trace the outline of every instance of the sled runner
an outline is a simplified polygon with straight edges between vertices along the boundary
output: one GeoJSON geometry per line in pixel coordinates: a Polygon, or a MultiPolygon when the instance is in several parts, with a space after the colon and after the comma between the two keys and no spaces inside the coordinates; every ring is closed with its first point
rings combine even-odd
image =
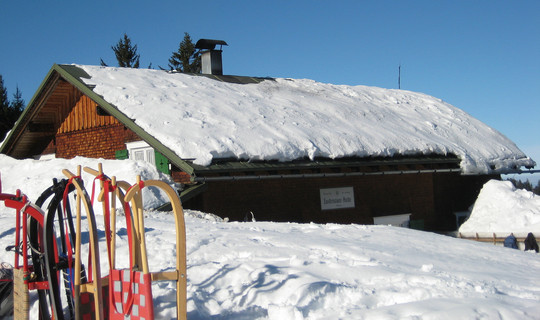
{"type": "MultiPolygon", "coordinates": [[[[46,256],[44,253],[39,255],[33,253],[37,250],[32,250],[32,256],[35,268],[39,266],[42,271],[44,278],[51,280],[48,276],[47,271],[47,264],[54,266],[56,278],[49,282],[48,298],[46,295],[39,295],[39,301],[40,305],[48,305],[50,302],[53,313],[63,310],[63,306],[68,306],[68,319],[74,319],[73,300],[73,293],[71,290],[71,284],[73,281],[73,263],[69,263],[72,259],[74,253],[71,245],[76,237],[71,210],[67,196],[71,192],[75,190],[74,184],[69,184],[68,180],[62,179],[59,183],[57,179],[53,179],[53,185],[42,192],[40,196],[36,201],[36,205],[43,207],[48,200],[47,210],[45,211],[43,239],[38,239],[38,234],[33,232],[35,228],[35,223],[31,223],[30,228],[30,245],[35,248],[38,242],[43,242],[43,247],[52,246],[47,252],[54,252],[54,256],[46,256]],[[60,283],[60,278],[63,278],[65,294],[61,294],[60,283]]],[[[81,277],[85,277],[84,273],[81,277]]]]}
{"type": "MultiPolygon", "coordinates": [[[[139,258],[136,262],[142,269],[141,282],[144,277],[145,284],[139,284],[139,289],[143,285],[149,289],[151,295],[151,281],[161,281],[163,280],[176,281],[177,320],[185,320],[187,316],[186,311],[186,288],[187,284],[186,271],[186,241],[184,216],[182,206],[179,198],[174,189],[164,182],[157,180],[153,180],[141,181],[140,176],[137,176],[137,183],[130,188],[125,197],[126,202],[131,202],[135,228],[135,237],[138,242],[136,247],[140,248],[140,254],[139,258]],[[144,223],[144,217],[142,201],[142,189],[146,187],[156,187],[164,191],[171,202],[175,218],[176,230],[176,269],[173,271],[151,272],[150,274],[146,250],[144,223]]],[[[153,312],[151,315],[153,320],[153,312]]]]}
{"type": "MultiPolygon", "coordinates": [[[[76,319],[94,319],[99,320],[104,319],[103,292],[100,265],[97,229],[94,213],[90,199],[80,179],[81,168],[79,165],[76,175],[65,169],[62,171],[69,180],[65,190],[69,190],[70,185],[74,186],[76,194],[76,212],[75,235],[74,240],[75,248],[68,248],[72,245],[70,239],[66,237],[68,249],[68,267],[72,268],[72,274],[70,283],[71,291],[73,296],[74,314],[76,319]],[[84,208],[88,224],[89,244],[88,282],[85,282],[84,275],[81,253],[81,245],[82,247],[81,235],[82,205],[84,208]],[[73,249],[74,253],[74,261],[70,261],[70,253],[73,249]],[[92,310],[85,310],[84,306],[89,306],[92,310]]],[[[55,266],[56,261],[50,258],[56,256],[53,244],[47,243],[45,247],[45,253],[48,258],[47,269],[47,274],[50,282],[58,283],[57,270],[55,266]]],[[[55,319],[63,320],[63,310],[59,310],[60,306],[57,303],[53,304],[55,319]]],[[[49,237],[45,236],[46,241],[52,240],[57,241],[49,237]]],[[[64,197],[64,202],[67,202],[67,193],[64,197]]],[[[48,230],[46,225],[45,232],[48,230]]]]}

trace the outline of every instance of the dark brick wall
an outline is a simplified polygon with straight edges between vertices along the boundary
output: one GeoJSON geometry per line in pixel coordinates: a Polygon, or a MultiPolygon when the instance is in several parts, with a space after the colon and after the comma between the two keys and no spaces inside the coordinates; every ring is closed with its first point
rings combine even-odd
{"type": "Polygon", "coordinates": [[[173,167],[173,169],[171,172],[171,176],[175,182],[187,184],[191,183],[191,177],[188,173],[184,172],[177,168],[173,167]]]}
{"type": "Polygon", "coordinates": [[[191,202],[186,203],[186,206],[228,217],[233,220],[243,220],[245,214],[252,210],[257,220],[263,220],[325,223],[329,222],[342,223],[373,223],[373,216],[377,216],[408,213],[413,213],[413,218],[420,219],[429,215],[434,211],[432,174],[413,175],[365,176],[329,178],[280,179],[264,180],[245,180],[221,182],[209,182],[207,191],[191,202]],[[353,186],[355,199],[355,208],[330,210],[321,210],[320,197],[320,189],[333,188],[353,186]]]}
{"type": "Polygon", "coordinates": [[[126,149],[125,142],[141,140],[131,130],[127,129],[122,125],[108,125],[110,126],[99,127],[83,130],[65,133],[57,134],[56,139],[56,157],[69,159],[78,156],[82,156],[92,158],[114,159],[116,150],[126,149]]]}
{"type": "Polygon", "coordinates": [[[251,210],[258,221],[266,221],[332,223],[346,223],[373,224],[373,216],[378,216],[411,213],[411,220],[424,220],[425,230],[440,231],[455,230],[455,220],[454,211],[466,210],[475,200],[482,185],[487,180],[486,176],[462,176],[458,174],[427,174],[386,175],[332,178],[281,179],[265,180],[244,180],[221,182],[208,182],[208,190],[183,204],[188,208],[214,213],[232,220],[242,221],[251,210]],[[320,188],[354,187],[355,208],[330,210],[321,210],[320,197],[320,188]]]}
{"type": "Polygon", "coordinates": [[[433,226],[433,230],[448,230],[448,226],[456,226],[456,218],[453,212],[466,211],[473,205],[481,189],[485,183],[491,179],[501,180],[500,175],[465,175],[447,174],[438,174],[434,176],[434,195],[436,207],[435,208],[435,214],[428,217],[427,223],[433,226]]]}

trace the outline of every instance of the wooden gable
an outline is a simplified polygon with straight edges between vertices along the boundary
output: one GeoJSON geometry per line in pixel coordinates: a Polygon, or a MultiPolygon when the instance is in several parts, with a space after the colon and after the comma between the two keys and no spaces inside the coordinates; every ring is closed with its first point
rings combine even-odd
{"type": "Polygon", "coordinates": [[[65,133],[115,124],[121,124],[118,120],[107,114],[93,101],[87,96],[81,93],[76,88],[72,88],[78,92],[74,94],[75,100],[71,102],[72,107],[58,129],[57,134],[65,133]]]}
{"type": "Polygon", "coordinates": [[[37,154],[41,154],[51,143],[59,133],[60,134],[114,124],[120,125],[120,122],[112,116],[105,114],[99,114],[97,104],[70,83],[59,77],[55,76],[44,85],[44,89],[41,95],[37,97],[36,105],[19,120],[25,125],[17,127],[21,129],[13,133],[17,136],[17,143],[11,145],[10,149],[7,153],[16,158],[26,158],[37,154]]]}

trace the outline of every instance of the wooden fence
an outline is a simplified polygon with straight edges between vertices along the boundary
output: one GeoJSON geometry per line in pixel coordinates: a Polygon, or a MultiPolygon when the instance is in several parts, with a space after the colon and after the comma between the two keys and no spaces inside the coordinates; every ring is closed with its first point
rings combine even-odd
{"type": "MultiPolygon", "coordinates": [[[[458,238],[483,242],[491,243],[495,245],[503,245],[505,238],[511,234],[504,234],[504,235],[493,233],[490,236],[486,233],[481,234],[475,233],[475,235],[464,235],[460,232],[458,234],[458,238]]],[[[522,235],[513,234],[516,238],[517,242],[519,248],[523,250],[524,248],[524,241],[526,238],[526,234],[522,235]]],[[[539,235],[533,233],[538,243],[539,235]]]]}

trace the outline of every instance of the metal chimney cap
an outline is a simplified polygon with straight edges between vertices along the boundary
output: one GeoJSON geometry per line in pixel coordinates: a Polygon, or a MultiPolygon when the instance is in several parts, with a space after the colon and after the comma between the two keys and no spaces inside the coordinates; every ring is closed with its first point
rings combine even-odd
{"type": "Polygon", "coordinates": [[[217,44],[218,45],[228,45],[225,41],[221,40],[203,39],[199,39],[201,40],[198,40],[195,46],[196,49],[201,49],[214,50],[217,44]]]}

